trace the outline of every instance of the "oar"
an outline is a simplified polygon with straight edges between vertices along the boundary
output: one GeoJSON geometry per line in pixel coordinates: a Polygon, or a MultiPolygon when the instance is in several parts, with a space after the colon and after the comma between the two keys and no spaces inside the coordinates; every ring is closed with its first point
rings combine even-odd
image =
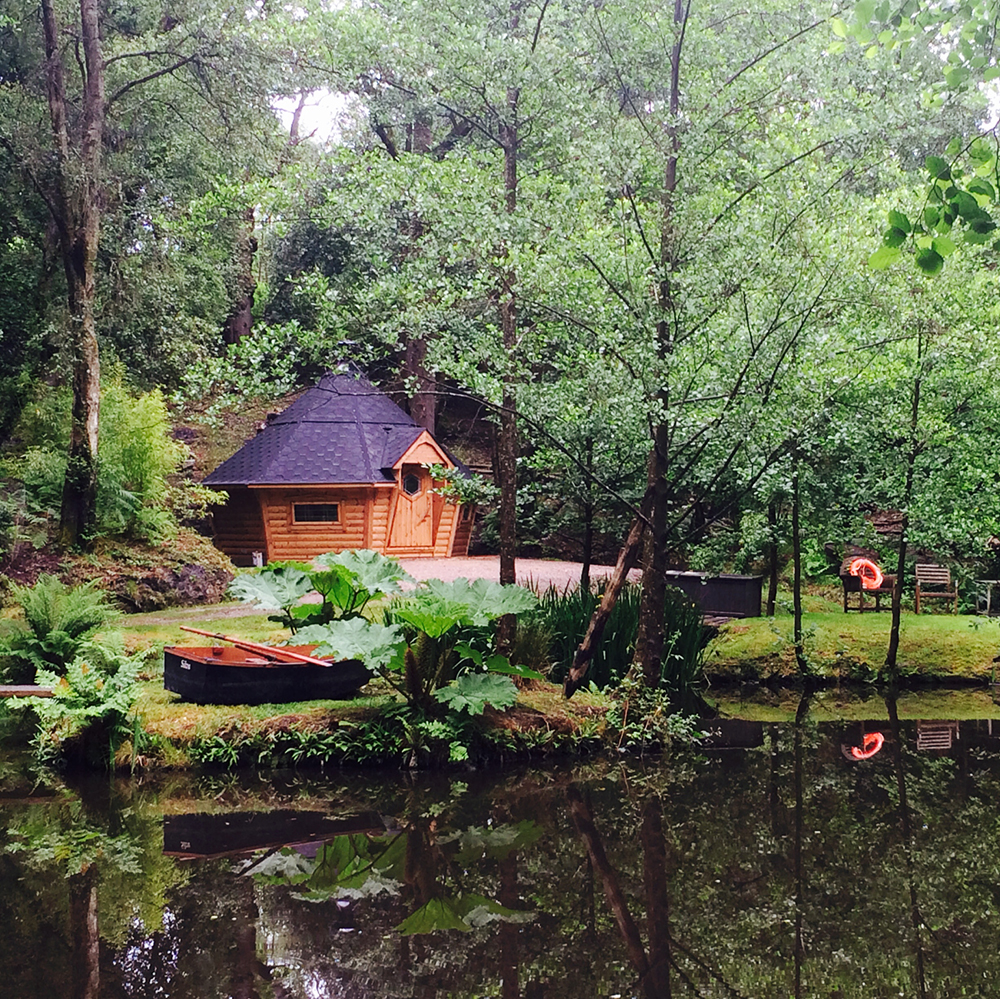
{"type": "Polygon", "coordinates": [[[285,657],[283,661],[328,667],[332,664],[326,660],[296,653],[280,648],[272,647],[246,640],[180,625],[180,630],[227,642],[239,648],[250,651],[270,657],[279,658],[285,657]]]}

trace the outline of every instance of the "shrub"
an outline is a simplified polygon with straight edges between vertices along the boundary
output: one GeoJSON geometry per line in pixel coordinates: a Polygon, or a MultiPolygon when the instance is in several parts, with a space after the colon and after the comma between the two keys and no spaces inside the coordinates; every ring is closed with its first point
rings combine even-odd
{"type": "MultiPolygon", "coordinates": [[[[681,700],[700,683],[702,675],[702,653],[711,634],[703,626],[701,613],[692,600],[679,590],[668,586],[665,607],[665,635],[664,654],[659,686],[681,700]]],[[[552,632],[551,654],[553,665],[550,678],[559,683],[564,678],[602,594],[593,586],[590,591],[576,589],[560,592],[552,587],[542,596],[535,618],[552,632]]],[[[589,678],[600,688],[621,683],[631,668],[639,622],[640,587],[627,583],[619,596],[591,664],[589,678]]]]}
{"type": "Polygon", "coordinates": [[[131,724],[137,674],[142,662],[142,656],[126,656],[120,643],[115,648],[109,643],[87,642],[81,646],[76,657],[66,665],[61,675],[40,668],[37,677],[40,683],[54,689],[52,698],[31,698],[39,722],[33,745],[39,762],[46,763],[77,761],[93,766],[110,766],[119,747],[126,739],[134,739],[138,726],[131,724]]]}
{"type": "MultiPolygon", "coordinates": [[[[142,538],[167,536],[176,525],[170,510],[171,494],[168,478],[175,473],[186,452],[185,446],[173,440],[165,402],[158,390],[134,397],[117,377],[108,380],[102,391],[99,434],[99,452],[95,534],[126,534],[142,538]]],[[[47,430],[40,425],[43,413],[49,413],[51,399],[64,400],[57,392],[31,409],[31,417],[21,429],[21,435],[32,444],[21,457],[6,462],[8,472],[23,481],[28,513],[37,517],[58,516],[67,461],[68,431],[58,420],[47,430]]]]}
{"type": "Polygon", "coordinates": [[[94,633],[110,621],[114,613],[104,593],[98,589],[95,581],[75,587],[67,587],[56,576],[42,574],[33,587],[15,585],[11,589],[13,600],[22,606],[27,627],[18,629],[6,638],[0,647],[0,673],[9,683],[34,683],[36,671],[45,669],[61,676],[94,633]]]}
{"type": "Polygon", "coordinates": [[[134,398],[119,381],[114,381],[102,393],[97,509],[97,519],[100,533],[131,534],[140,537],[156,537],[169,532],[173,522],[168,510],[168,477],[175,472],[185,453],[183,446],[172,439],[169,419],[163,396],[156,390],[134,398]]]}

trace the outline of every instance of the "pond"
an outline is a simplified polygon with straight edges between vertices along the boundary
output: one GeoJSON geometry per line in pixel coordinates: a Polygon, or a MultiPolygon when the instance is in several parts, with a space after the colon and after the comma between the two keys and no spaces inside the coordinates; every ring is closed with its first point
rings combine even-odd
{"type": "Polygon", "coordinates": [[[0,997],[130,997],[319,999],[377,997],[539,999],[591,997],[946,997],[996,995],[1000,989],[1000,720],[899,721],[895,705],[876,702],[870,721],[822,722],[803,710],[795,722],[728,721],[708,724],[704,748],[645,759],[598,760],[565,767],[495,773],[210,775],[36,785],[13,759],[0,764],[0,997]]]}

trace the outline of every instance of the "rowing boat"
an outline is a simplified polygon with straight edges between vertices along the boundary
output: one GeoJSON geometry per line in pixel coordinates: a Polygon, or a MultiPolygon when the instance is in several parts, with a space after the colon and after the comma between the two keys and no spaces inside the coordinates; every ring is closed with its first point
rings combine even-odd
{"type": "Polygon", "coordinates": [[[206,647],[169,646],[164,649],[164,689],[180,694],[183,700],[201,704],[261,704],[351,697],[372,675],[360,661],[348,660],[321,665],[287,661],[288,653],[308,657],[316,646],[297,646],[273,648],[261,646],[259,651],[220,645],[206,647]]]}

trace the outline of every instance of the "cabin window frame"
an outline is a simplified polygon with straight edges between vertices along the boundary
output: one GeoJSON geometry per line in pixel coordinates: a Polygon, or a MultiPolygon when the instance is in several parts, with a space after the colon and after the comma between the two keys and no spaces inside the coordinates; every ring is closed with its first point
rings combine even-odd
{"type": "Polygon", "coordinates": [[[401,488],[405,495],[412,498],[420,495],[423,491],[423,482],[421,476],[414,472],[409,472],[401,476],[401,488]],[[412,489],[408,488],[407,484],[409,480],[415,481],[415,487],[412,489]]]}
{"type": "Polygon", "coordinates": [[[342,524],[342,502],[301,502],[291,501],[291,522],[294,527],[321,527],[338,526],[342,524]],[[318,509],[332,507],[334,511],[333,518],[317,517],[306,519],[299,519],[298,509],[306,507],[318,509]]]}

